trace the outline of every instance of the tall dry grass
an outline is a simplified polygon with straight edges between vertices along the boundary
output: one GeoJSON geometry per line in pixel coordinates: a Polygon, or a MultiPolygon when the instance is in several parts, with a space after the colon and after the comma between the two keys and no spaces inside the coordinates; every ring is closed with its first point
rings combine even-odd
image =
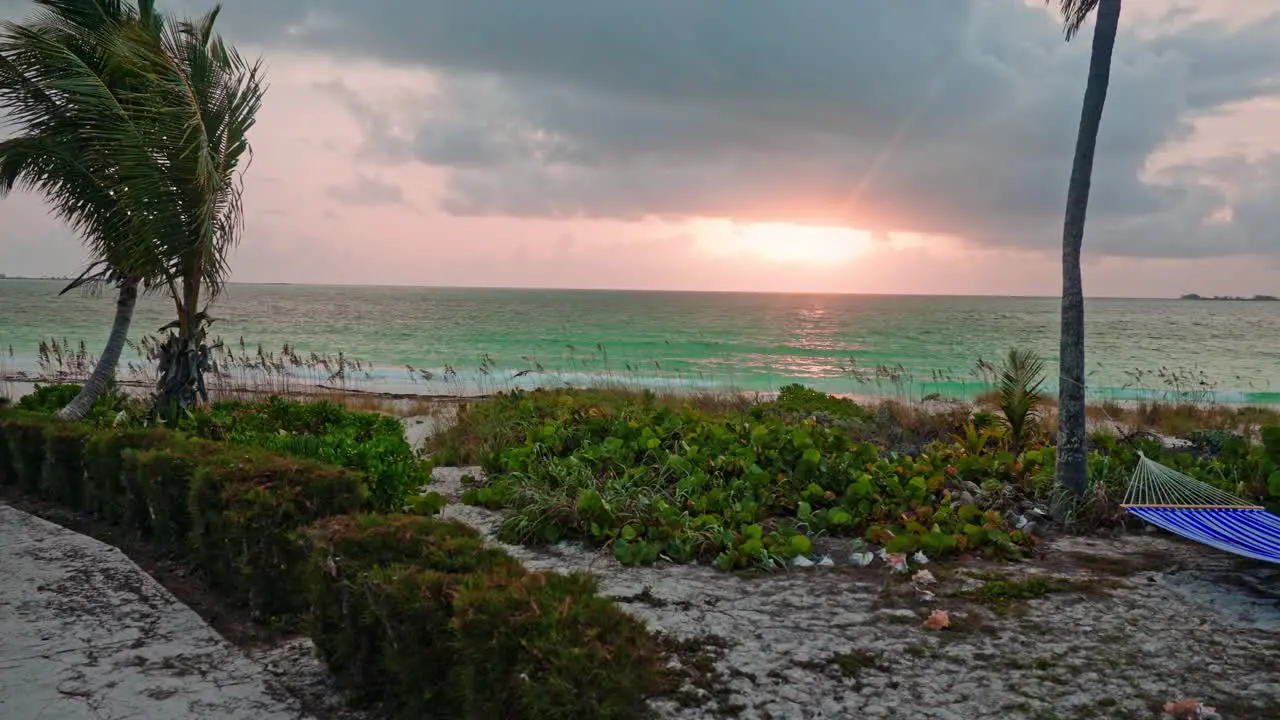
{"type": "MultiPolygon", "coordinates": [[[[566,371],[549,370],[536,356],[523,356],[515,366],[504,367],[488,353],[477,353],[475,367],[462,370],[447,364],[437,371],[406,364],[405,384],[413,393],[376,392],[375,365],[342,353],[301,352],[288,343],[275,351],[240,339],[232,344],[215,343],[206,381],[212,400],[255,399],[269,395],[328,400],[356,409],[366,409],[400,416],[433,415],[439,406],[453,407],[460,397],[482,397],[523,387],[565,388],[580,392],[583,388],[635,395],[651,393],[659,404],[673,406],[692,405],[710,412],[730,412],[770,398],[775,394],[739,390],[732,378],[713,378],[654,361],[647,365],[612,361],[604,344],[585,349],[566,345],[566,371]]],[[[1221,429],[1247,433],[1265,424],[1280,424],[1280,408],[1238,407],[1214,402],[1216,387],[1201,371],[1162,368],[1152,371],[1129,371],[1123,392],[1146,392],[1156,399],[1138,400],[1099,399],[1089,403],[1088,415],[1092,428],[1122,433],[1147,431],[1179,437],[1199,429],[1221,429]]],[[[848,395],[927,435],[938,425],[952,424],[960,409],[997,410],[1001,365],[980,359],[965,371],[935,370],[923,377],[900,364],[863,365],[852,355],[838,367],[848,384],[848,395]],[[953,400],[925,391],[931,386],[963,387],[973,400],[953,400]]],[[[35,378],[14,372],[13,347],[0,357],[0,395],[16,396],[15,378],[23,382],[79,382],[89,375],[98,358],[81,342],[50,338],[39,342],[35,378]]],[[[130,346],[117,377],[122,388],[144,395],[153,386],[159,347],[158,338],[146,336],[130,346]]],[[[1056,401],[1050,394],[1043,399],[1042,431],[1052,436],[1057,422],[1056,401]]]]}

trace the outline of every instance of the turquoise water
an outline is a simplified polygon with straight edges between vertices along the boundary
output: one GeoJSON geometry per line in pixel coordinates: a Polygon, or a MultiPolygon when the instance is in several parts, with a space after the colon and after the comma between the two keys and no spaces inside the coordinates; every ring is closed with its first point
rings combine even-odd
{"type": "MultiPolygon", "coordinates": [[[[985,386],[974,366],[979,359],[996,360],[1013,346],[1033,348],[1049,361],[1049,389],[1055,387],[1058,314],[1057,299],[448,289],[370,287],[231,285],[214,306],[215,332],[238,350],[241,337],[250,355],[259,344],[271,352],[287,343],[300,353],[343,354],[368,363],[356,378],[364,389],[429,392],[469,392],[507,388],[607,382],[666,389],[718,388],[769,391],[795,381],[830,392],[908,397],[973,395],[985,386]],[[412,382],[406,365],[431,372],[412,382]]],[[[1280,404],[1280,303],[1102,299],[1088,301],[1089,386],[1094,397],[1169,396],[1190,390],[1210,400],[1280,404]]],[[[111,298],[74,294],[58,298],[59,281],[0,280],[0,343],[9,372],[35,369],[40,338],[65,338],[96,351],[105,341],[114,306],[111,298]]],[[[159,297],[143,300],[134,323],[134,339],[167,323],[173,307],[159,297]]]]}

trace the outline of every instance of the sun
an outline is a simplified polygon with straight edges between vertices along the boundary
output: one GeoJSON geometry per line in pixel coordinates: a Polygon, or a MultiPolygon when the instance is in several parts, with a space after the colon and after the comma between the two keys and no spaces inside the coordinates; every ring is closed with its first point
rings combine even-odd
{"type": "Polygon", "coordinates": [[[814,266],[828,266],[846,263],[870,250],[872,240],[869,232],[853,228],[785,223],[736,223],[725,220],[699,222],[696,232],[700,245],[716,255],[747,255],[766,263],[814,266]]]}

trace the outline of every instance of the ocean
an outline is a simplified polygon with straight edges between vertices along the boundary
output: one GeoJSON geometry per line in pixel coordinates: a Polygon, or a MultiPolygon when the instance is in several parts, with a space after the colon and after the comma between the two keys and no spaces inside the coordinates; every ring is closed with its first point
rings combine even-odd
{"type": "MultiPolygon", "coordinates": [[[[371,391],[457,394],[521,388],[609,383],[660,390],[776,391],[783,384],[800,383],[832,393],[920,399],[935,393],[945,397],[971,397],[988,386],[978,361],[995,362],[1013,347],[1034,349],[1047,360],[1046,391],[1056,391],[1058,301],[1054,298],[951,297],[474,289],[232,284],[212,307],[213,331],[246,366],[262,347],[269,358],[287,344],[305,363],[310,354],[359,360],[360,370],[347,372],[346,384],[371,391]]],[[[1089,392],[1094,398],[1172,398],[1280,404],[1280,303],[1164,300],[1096,299],[1087,301],[1089,392]]],[[[62,281],[0,280],[0,369],[10,374],[37,370],[40,340],[54,338],[98,352],[105,341],[114,309],[113,295],[75,292],[59,298],[62,281]]],[[[169,322],[173,306],[159,296],[141,300],[130,337],[135,340],[169,322]]],[[[139,362],[138,354],[129,350],[125,361],[139,362]]]]}

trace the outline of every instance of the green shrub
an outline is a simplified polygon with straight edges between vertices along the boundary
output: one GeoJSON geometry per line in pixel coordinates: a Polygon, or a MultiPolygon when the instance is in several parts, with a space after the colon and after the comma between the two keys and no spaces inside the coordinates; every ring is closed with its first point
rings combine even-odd
{"type": "Polygon", "coordinates": [[[1196,450],[1202,453],[1216,456],[1222,454],[1224,450],[1245,442],[1242,436],[1232,431],[1220,428],[1197,429],[1188,435],[1188,439],[1196,450]]]}
{"type": "Polygon", "coordinates": [[[1266,492],[1272,502],[1267,506],[1274,510],[1280,506],[1280,426],[1266,426],[1261,429],[1264,455],[1264,470],[1267,474],[1266,487],[1266,492]]]}
{"type": "Polygon", "coordinates": [[[85,508],[85,443],[92,430],[82,424],[58,422],[48,425],[44,434],[46,444],[42,476],[42,492],[48,497],[75,509],[81,510],[85,508]]]}
{"type": "Polygon", "coordinates": [[[781,388],[778,398],[774,401],[773,406],[785,416],[796,417],[807,417],[816,416],[849,422],[861,422],[874,420],[874,415],[851,399],[835,397],[799,384],[791,384],[781,388]]]}
{"type": "Polygon", "coordinates": [[[813,551],[805,536],[818,533],[861,538],[880,544],[893,537],[893,551],[947,555],[966,550],[994,557],[1017,557],[1035,543],[1027,534],[1008,527],[999,511],[992,513],[964,493],[964,483],[1019,483],[1041,465],[1029,451],[1024,459],[1005,451],[969,455],[963,447],[944,444],[915,456],[884,452],[872,443],[855,441],[847,428],[806,418],[795,420],[766,410],[719,417],[689,408],[637,407],[616,413],[574,406],[572,401],[529,427],[524,443],[492,453],[485,461],[486,479],[462,494],[467,503],[508,509],[498,536],[511,543],[551,543],[573,539],[610,547],[623,564],[647,564],[664,557],[676,562],[711,561],[725,570],[750,567],[773,568],[813,551]]]}
{"type": "Polygon", "coordinates": [[[73,400],[80,392],[81,386],[76,384],[62,383],[43,385],[36,385],[32,392],[20,398],[16,404],[17,409],[30,412],[46,414],[53,414],[60,410],[73,400]]]}
{"type": "Polygon", "coordinates": [[[1280,466],[1280,426],[1268,426],[1261,428],[1260,432],[1266,457],[1275,465],[1280,466]]]}
{"type": "MultiPolygon", "coordinates": [[[[63,383],[46,385],[36,385],[34,391],[19,399],[16,406],[20,410],[47,415],[53,415],[70,403],[80,393],[81,385],[63,383]]],[[[131,402],[129,396],[112,385],[96,399],[85,419],[86,424],[99,427],[109,426],[115,418],[118,412],[127,408],[131,402]]]]}
{"type": "Polygon", "coordinates": [[[502,550],[486,546],[483,537],[474,529],[460,522],[415,515],[394,515],[360,514],[325,518],[316,523],[307,533],[314,557],[319,562],[361,568],[399,563],[411,563],[417,566],[444,572],[461,573],[517,568],[519,564],[502,550]]]}
{"type": "MultiPolygon", "coordinates": [[[[622,612],[610,599],[598,596],[595,578],[586,574],[529,573],[515,579],[493,575],[463,586],[453,603],[453,627],[457,644],[455,674],[466,717],[476,720],[501,717],[516,720],[550,718],[590,720],[629,719],[645,715],[647,698],[659,690],[663,679],[663,664],[660,651],[642,623],[622,612]]],[[[401,667],[395,670],[403,674],[411,668],[401,667]]]]}
{"type": "Polygon", "coordinates": [[[5,428],[4,433],[8,443],[10,459],[13,465],[15,481],[21,490],[32,493],[38,493],[41,489],[46,444],[44,434],[45,430],[53,421],[51,417],[27,413],[11,415],[3,421],[5,428]]]}
{"type": "Polygon", "coordinates": [[[538,417],[553,412],[554,403],[546,402],[550,393],[526,393],[518,391],[500,394],[488,400],[459,404],[454,422],[427,440],[427,446],[433,463],[444,466],[476,465],[493,452],[522,443],[527,429],[538,417]]]}
{"type": "Polygon", "coordinates": [[[312,548],[308,582],[312,603],[310,633],[340,687],[355,693],[361,701],[381,701],[392,716],[406,718],[630,718],[642,715],[647,697],[658,690],[663,666],[657,646],[642,624],[625,615],[608,599],[597,596],[594,581],[587,575],[528,574],[506,552],[486,546],[478,533],[460,523],[419,516],[362,515],[325,518],[305,533],[312,548]]]}
{"type": "Polygon", "coordinates": [[[417,516],[357,515],[322,519],[306,533],[312,549],[308,580],[311,603],[310,629],[312,638],[339,685],[361,700],[398,700],[402,706],[418,708],[415,698],[444,702],[437,690],[448,664],[425,663],[437,669],[426,676],[402,679],[419,687],[417,691],[403,684],[398,692],[388,687],[387,655],[394,644],[421,643],[414,651],[425,657],[446,652],[439,642],[449,635],[450,601],[439,593],[454,587],[461,577],[480,572],[520,574],[520,564],[500,549],[486,547],[478,532],[460,523],[417,516]],[[402,615],[415,612],[418,629],[412,629],[402,615]],[[427,626],[426,637],[412,640],[398,635],[399,631],[420,635],[427,626]],[[389,632],[391,622],[399,623],[397,635],[389,632]]]}
{"type": "Polygon", "coordinates": [[[7,419],[12,417],[12,412],[0,407],[0,486],[16,485],[18,480],[13,451],[8,440],[7,419]]]}
{"type": "Polygon", "coordinates": [[[224,450],[219,445],[173,435],[164,447],[125,449],[121,455],[124,495],[124,523],[129,527],[151,537],[161,548],[174,553],[184,553],[188,547],[191,524],[190,498],[193,479],[197,467],[224,450]]]}
{"type": "Polygon", "coordinates": [[[130,497],[139,497],[138,491],[132,487],[134,477],[126,477],[123,464],[123,453],[127,450],[138,450],[161,447],[173,442],[179,435],[159,429],[109,429],[97,431],[86,439],[84,454],[85,475],[84,504],[87,510],[110,522],[125,525],[137,520],[136,506],[131,505],[130,497]]]}
{"type": "Polygon", "coordinates": [[[358,673],[348,677],[362,691],[374,691],[391,716],[406,719],[460,717],[463,700],[452,679],[458,658],[452,633],[453,600],[463,585],[474,576],[425,570],[416,566],[403,564],[372,568],[361,575],[363,598],[351,601],[367,621],[350,629],[360,632],[362,654],[353,657],[359,664],[358,673]]]}
{"type": "Polygon", "coordinates": [[[375,413],[349,411],[332,402],[301,402],[274,397],[260,403],[220,402],[207,411],[197,411],[185,424],[184,428],[201,437],[288,454],[361,471],[366,476],[373,505],[380,510],[400,511],[409,497],[430,481],[430,466],[417,458],[404,436],[403,428],[397,419],[375,413]]]}
{"type": "Polygon", "coordinates": [[[191,543],[195,559],[214,585],[245,600],[258,618],[291,620],[306,608],[304,584],[306,552],[296,532],[320,518],[364,510],[369,497],[361,475],[352,471],[243,449],[205,458],[195,469],[190,495],[192,516],[191,543]]]}

